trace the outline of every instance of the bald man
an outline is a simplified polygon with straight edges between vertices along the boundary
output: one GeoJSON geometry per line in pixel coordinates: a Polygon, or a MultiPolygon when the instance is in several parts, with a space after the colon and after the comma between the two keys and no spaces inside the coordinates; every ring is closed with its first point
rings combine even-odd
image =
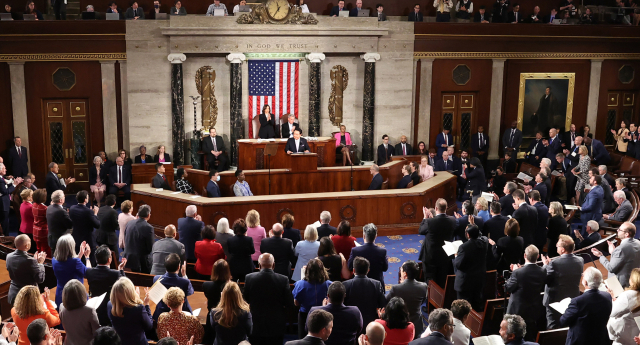
{"type": "Polygon", "coordinates": [[[274,271],[285,276],[290,277],[291,273],[291,266],[295,256],[293,244],[291,240],[283,237],[282,238],[284,230],[282,224],[278,223],[275,223],[269,233],[269,237],[261,240],[260,251],[262,253],[271,253],[275,261],[274,271]]]}
{"type": "Polygon", "coordinates": [[[383,345],[386,334],[383,326],[379,323],[374,321],[369,323],[366,328],[366,333],[361,335],[358,340],[358,345],[383,345]]]}
{"type": "Polygon", "coordinates": [[[274,272],[274,257],[272,254],[263,252],[259,258],[260,272],[248,274],[245,279],[244,299],[249,303],[253,321],[253,331],[249,339],[251,345],[270,344],[282,344],[284,337],[286,325],[286,310],[295,308],[292,294],[289,287],[289,281],[288,277],[274,272]]]}
{"type": "Polygon", "coordinates": [[[43,264],[46,257],[46,252],[35,253],[33,257],[29,256],[27,252],[31,247],[31,239],[25,234],[21,234],[15,238],[14,244],[17,250],[7,255],[6,261],[6,265],[11,281],[8,297],[9,304],[13,305],[16,296],[22,287],[29,285],[36,285],[45,281],[45,270],[43,264]]]}
{"type": "Polygon", "coordinates": [[[402,135],[401,138],[401,142],[397,144],[396,145],[394,149],[396,155],[412,155],[413,151],[411,145],[407,143],[407,139],[406,135],[402,135]]]}

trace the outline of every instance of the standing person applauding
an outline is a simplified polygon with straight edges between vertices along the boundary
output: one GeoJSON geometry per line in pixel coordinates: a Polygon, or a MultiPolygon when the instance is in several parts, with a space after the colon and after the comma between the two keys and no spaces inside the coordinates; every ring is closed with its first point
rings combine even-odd
{"type": "Polygon", "coordinates": [[[269,105],[264,105],[262,111],[262,112],[259,116],[259,121],[261,126],[259,130],[258,137],[262,139],[268,139],[275,138],[275,128],[274,130],[275,122],[274,117],[271,113],[271,109],[269,105]]]}
{"type": "Polygon", "coordinates": [[[40,319],[44,319],[49,327],[53,327],[60,324],[60,320],[59,315],[49,298],[50,293],[49,289],[45,287],[44,293],[40,294],[37,286],[26,286],[21,289],[16,298],[14,306],[11,310],[11,315],[16,327],[25,330],[19,337],[18,345],[29,345],[30,341],[27,338],[27,327],[35,320],[40,319]]]}

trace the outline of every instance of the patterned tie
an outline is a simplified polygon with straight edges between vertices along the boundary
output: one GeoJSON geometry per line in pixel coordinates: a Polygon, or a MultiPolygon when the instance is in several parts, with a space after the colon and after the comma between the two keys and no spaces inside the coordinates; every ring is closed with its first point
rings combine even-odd
{"type": "Polygon", "coordinates": [[[17,148],[19,155],[19,157],[22,158],[22,152],[20,147],[17,148]]]}
{"type": "Polygon", "coordinates": [[[402,144],[403,148],[403,155],[406,155],[406,145],[404,144],[402,144]]]}

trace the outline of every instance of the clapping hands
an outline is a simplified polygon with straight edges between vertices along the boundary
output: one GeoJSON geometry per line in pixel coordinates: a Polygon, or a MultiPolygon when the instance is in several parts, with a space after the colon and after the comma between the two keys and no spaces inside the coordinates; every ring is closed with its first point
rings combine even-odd
{"type": "Polygon", "coordinates": [[[125,259],[124,257],[121,261],[121,262],[118,267],[118,270],[123,270],[126,265],[127,261],[126,257],[125,259]]]}
{"type": "Polygon", "coordinates": [[[18,339],[20,333],[18,327],[15,326],[15,323],[11,322],[4,324],[4,326],[2,330],[2,335],[8,342],[12,343],[16,343],[18,339]]]}

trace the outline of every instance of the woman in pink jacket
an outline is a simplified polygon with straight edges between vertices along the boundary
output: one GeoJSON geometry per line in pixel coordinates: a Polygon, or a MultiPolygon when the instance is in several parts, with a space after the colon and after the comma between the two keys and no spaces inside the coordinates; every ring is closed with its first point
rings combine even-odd
{"type": "Polygon", "coordinates": [[[346,166],[347,159],[349,161],[349,165],[353,165],[351,158],[349,154],[349,149],[352,144],[351,140],[350,135],[346,130],[346,126],[341,124],[340,128],[340,132],[335,134],[336,144],[336,153],[342,153],[343,157],[343,166],[346,166]]]}
{"type": "Polygon", "coordinates": [[[428,164],[428,157],[426,156],[422,156],[421,159],[421,163],[419,167],[419,174],[421,178],[421,182],[423,182],[428,179],[434,176],[434,172],[433,167],[428,164]]]}

